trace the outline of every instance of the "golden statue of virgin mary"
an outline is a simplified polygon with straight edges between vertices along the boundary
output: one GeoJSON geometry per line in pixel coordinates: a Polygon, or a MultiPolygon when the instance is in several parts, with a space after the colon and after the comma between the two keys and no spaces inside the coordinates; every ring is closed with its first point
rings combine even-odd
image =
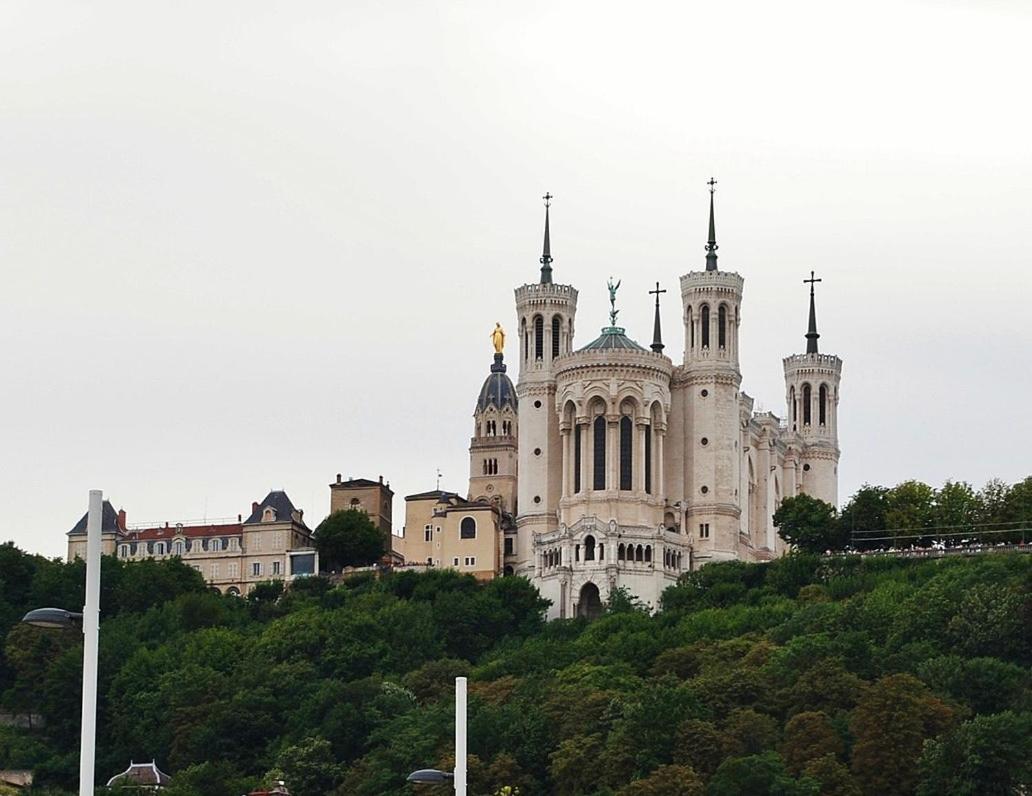
{"type": "Polygon", "coordinates": [[[491,335],[492,342],[494,347],[495,353],[499,354],[503,353],[506,335],[500,323],[496,322],[496,326],[491,335]]]}

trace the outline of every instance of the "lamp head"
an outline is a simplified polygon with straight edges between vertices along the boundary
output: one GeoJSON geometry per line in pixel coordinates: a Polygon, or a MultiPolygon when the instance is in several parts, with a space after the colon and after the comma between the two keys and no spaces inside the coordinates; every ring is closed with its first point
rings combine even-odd
{"type": "Polygon", "coordinates": [[[408,782],[423,784],[439,784],[454,780],[454,774],[432,769],[424,769],[418,770],[410,774],[407,778],[408,782]]]}
{"type": "Polygon", "coordinates": [[[35,626],[53,629],[62,629],[71,627],[80,623],[82,619],[82,614],[73,612],[58,608],[41,608],[30,611],[23,617],[22,621],[35,626]]]}

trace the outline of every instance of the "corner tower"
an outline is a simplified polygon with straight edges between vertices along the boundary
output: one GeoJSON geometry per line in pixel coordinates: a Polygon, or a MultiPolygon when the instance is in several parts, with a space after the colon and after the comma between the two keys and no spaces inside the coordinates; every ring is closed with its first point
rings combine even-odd
{"type": "Polygon", "coordinates": [[[520,351],[517,391],[519,408],[518,437],[519,473],[517,503],[519,508],[517,546],[517,556],[527,570],[533,568],[532,549],[533,535],[557,529],[558,506],[562,488],[562,448],[558,413],[555,406],[555,362],[572,351],[577,292],[572,286],[553,283],[550,247],[550,206],[552,195],[544,195],[546,211],[543,247],[539,282],[519,286],[515,291],[520,351]]]}
{"type": "Polygon", "coordinates": [[[839,356],[819,353],[814,290],[815,283],[822,282],[811,271],[811,277],[803,282],[810,285],[810,298],[806,353],[789,356],[783,360],[786,388],[787,419],[790,432],[795,436],[799,450],[799,460],[796,466],[794,491],[786,491],[786,495],[803,492],[837,506],[837,469],[840,456],[837,428],[837,414],[842,363],[839,356]]]}
{"type": "Polygon", "coordinates": [[[474,415],[475,425],[470,447],[470,473],[468,498],[472,501],[483,500],[496,505],[503,514],[515,515],[516,507],[518,416],[518,401],[515,387],[507,375],[503,352],[505,335],[499,323],[492,334],[495,351],[493,364],[479,394],[474,415]]]}
{"type": "Polygon", "coordinates": [[[738,273],[719,271],[715,227],[714,198],[716,180],[709,180],[710,195],[709,224],[705,270],[690,272],[680,278],[685,334],[683,366],[675,377],[674,414],[670,433],[683,438],[683,455],[675,476],[680,481],[669,490],[671,496],[680,495],[685,527],[699,562],[737,558],[741,525],[741,499],[738,493],[742,461],[740,415],[739,325],[744,280],[738,273]]]}

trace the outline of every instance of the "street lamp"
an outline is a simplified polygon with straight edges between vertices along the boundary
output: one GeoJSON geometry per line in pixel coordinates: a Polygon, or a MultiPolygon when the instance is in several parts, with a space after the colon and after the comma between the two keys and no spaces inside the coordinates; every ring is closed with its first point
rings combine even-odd
{"type": "Polygon", "coordinates": [[[87,543],[85,596],[83,612],[77,613],[57,608],[42,608],[29,611],[22,621],[35,626],[51,629],[64,629],[81,622],[84,636],[79,791],[79,796],[92,796],[94,792],[95,770],[96,719],[101,548],[102,496],[101,490],[90,490],[87,520],[87,543]]]}
{"type": "Polygon", "coordinates": [[[432,769],[420,769],[407,776],[407,782],[422,784],[442,784],[453,779],[456,796],[466,796],[467,760],[467,677],[457,677],[455,683],[455,771],[451,773],[432,769]]]}
{"type": "Polygon", "coordinates": [[[35,626],[50,629],[65,629],[80,623],[83,618],[83,613],[76,613],[57,608],[41,608],[30,611],[23,617],[22,622],[35,626]]]}

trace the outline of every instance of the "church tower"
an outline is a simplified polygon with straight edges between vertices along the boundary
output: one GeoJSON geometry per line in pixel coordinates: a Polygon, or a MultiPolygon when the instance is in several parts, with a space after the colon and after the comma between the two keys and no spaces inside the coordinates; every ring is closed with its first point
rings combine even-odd
{"type": "Polygon", "coordinates": [[[810,285],[810,298],[806,353],[789,356],[783,360],[786,385],[786,400],[789,430],[797,437],[800,454],[796,465],[794,490],[786,490],[786,496],[802,492],[837,506],[837,470],[840,454],[838,439],[837,418],[842,362],[839,356],[819,353],[814,291],[814,284],[822,281],[811,272],[811,277],[803,282],[810,285]]]}
{"type": "Polygon", "coordinates": [[[495,351],[493,364],[479,394],[474,415],[475,425],[469,451],[470,461],[469,499],[486,501],[495,504],[503,514],[514,516],[516,512],[518,405],[516,390],[506,373],[503,351],[504,334],[499,324],[492,336],[495,342],[495,351]]]}
{"type": "Polygon", "coordinates": [[[517,392],[519,405],[518,446],[520,460],[517,502],[519,509],[517,543],[517,555],[527,569],[533,568],[532,545],[534,535],[557,529],[558,507],[562,489],[562,445],[558,412],[555,405],[555,362],[572,351],[577,292],[572,286],[553,283],[550,247],[549,213],[552,196],[547,193],[544,197],[546,210],[543,247],[539,282],[520,286],[515,292],[520,352],[517,392]]]}
{"type": "Polygon", "coordinates": [[[709,230],[705,270],[689,272],[680,279],[685,329],[684,364],[675,380],[680,404],[679,424],[683,435],[683,482],[673,494],[683,494],[682,506],[685,530],[693,540],[694,555],[700,563],[737,557],[741,522],[741,501],[738,491],[741,480],[741,435],[739,347],[740,308],[744,281],[740,274],[718,270],[715,227],[714,200],[716,180],[708,182],[710,190],[709,230]]]}

